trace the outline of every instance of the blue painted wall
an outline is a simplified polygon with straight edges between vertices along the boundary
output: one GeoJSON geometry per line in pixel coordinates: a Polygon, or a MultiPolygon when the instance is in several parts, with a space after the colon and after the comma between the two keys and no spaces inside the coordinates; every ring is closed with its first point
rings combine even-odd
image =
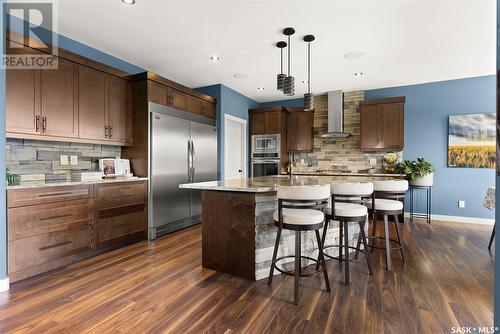
{"type": "MultiPolygon", "coordinates": [[[[404,159],[414,159],[421,156],[432,162],[436,166],[435,179],[435,185],[433,189],[433,214],[489,218],[494,218],[494,212],[482,207],[482,201],[487,188],[495,185],[495,169],[447,168],[447,151],[448,115],[457,114],[480,113],[494,113],[496,109],[496,76],[490,76],[471,78],[372,90],[365,91],[365,99],[370,99],[399,96],[406,96],[405,109],[405,139],[404,159]],[[465,200],[467,206],[463,209],[458,208],[458,200],[465,200]]],[[[423,212],[423,207],[419,206],[416,210],[423,212]]],[[[418,201],[423,204],[423,200],[418,201]]]]}
{"type": "Polygon", "coordinates": [[[277,106],[282,106],[288,108],[299,108],[304,106],[304,99],[302,98],[297,98],[295,99],[281,100],[277,101],[267,102],[260,103],[259,107],[262,108],[267,108],[277,106]]]}
{"type": "MultiPolygon", "coordinates": [[[[496,327],[500,327],[500,278],[500,261],[495,261],[495,278],[496,276],[495,283],[494,306],[494,323],[496,327]]],[[[500,0],[497,0],[497,67],[497,76],[500,70],[500,0]]],[[[497,130],[499,125],[498,122],[498,117],[500,103],[498,93],[500,89],[497,81],[497,103],[496,107],[497,117],[497,130]]],[[[495,222],[500,219],[500,205],[496,205],[495,210],[495,222]]],[[[496,237],[494,247],[496,255],[500,250],[500,246],[497,241],[498,239],[496,237]]],[[[496,175],[496,189],[500,189],[500,176],[496,175]]],[[[500,196],[498,190],[496,193],[496,203],[500,203],[500,196]]],[[[500,154],[498,150],[498,144],[497,146],[497,164],[500,160],[499,158],[500,154]]],[[[498,135],[498,129],[497,132],[498,135]]]]}
{"type": "MultiPolygon", "coordinates": [[[[223,180],[224,176],[224,115],[228,114],[248,121],[248,109],[259,108],[259,103],[226,86],[220,84],[197,88],[195,90],[214,97],[217,99],[217,117],[216,121],[218,132],[218,178],[223,180]]],[[[245,168],[248,168],[248,163],[247,158],[248,154],[244,154],[245,160],[245,168]]],[[[247,133],[248,131],[248,124],[247,126],[247,133]]]]}

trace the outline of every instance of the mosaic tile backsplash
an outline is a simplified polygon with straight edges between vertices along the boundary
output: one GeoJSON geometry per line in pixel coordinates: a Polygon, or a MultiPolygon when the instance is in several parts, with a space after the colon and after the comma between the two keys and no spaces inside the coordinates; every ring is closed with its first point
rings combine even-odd
{"type": "MultiPolygon", "coordinates": [[[[360,150],[360,117],[359,102],[364,100],[364,91],[344,92],[344,131],[352,135],[347,138],[336,138],[332,139],[322,138],[319,136],[327,131],[328,117],[328,95],[322,95],[316,96],[314,101],[315,105],[314,120],[314,151],[310,153],[298,153],[294,154],[294,171],[299,172],[314,172],[324,170],[348,170],[352,172],[361,172],[369,168],[374,167],[374,172],[382,172],[382,157],[385,152],[381,153],[377,152],[364,152],[360,150]],[[370,159],[376,159],[376,165],[370,165],[370,159]]],[[[402,152],[396,152],[401,160],[402,158],[402,152]]]]}
{"type": "Polygon", "coordinates": [[[6,166],[11,173],[21,175],[21,181],[27,182],[32,181],[79,181],[81,176],[81,171],[98,171],[98,159],[103,158],[113,158],[121,156],[121,146],[100,145],[31,140],[15,139],[7,138],[6,145],[6,166]],[[78,165],[60,165],[60,155],[73,156],[77,156],[78,160],[78,165]]]}

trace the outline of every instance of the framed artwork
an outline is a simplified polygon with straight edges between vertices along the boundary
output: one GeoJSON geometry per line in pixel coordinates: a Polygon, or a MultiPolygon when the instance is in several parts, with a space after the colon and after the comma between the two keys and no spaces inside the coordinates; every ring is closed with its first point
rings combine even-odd
{"type": "Polygon", "coordinates": [[[100,159],[99,164],[100,164],[100,168],[102,171],[104,176],[115,176],[116,174],[115,159],[110,159],[112,158],[108,159],[100,159]]]}
{"type": "Polygon", "coordinates": [[[449,118],[448,141],[448,167],[454,167],[477,168],[495,168],[496,154],[496,113],[482,113],[480,114],[450,115],[449,118]]]}

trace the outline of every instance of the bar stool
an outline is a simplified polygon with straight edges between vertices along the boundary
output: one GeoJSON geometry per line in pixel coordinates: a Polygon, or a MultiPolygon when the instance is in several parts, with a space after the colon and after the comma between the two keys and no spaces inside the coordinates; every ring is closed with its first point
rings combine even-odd
{"type": "Polygon", "coordinates": [[[330,185],[321,185],[319,186],[280,186],[277,188],[278,206],[278,210],[274,212],[273,218],[278,229],[268,281],[268,285],[272,284],[273,275],[275,267],[281,273],[295,277],[294,284],[294,304],[298,305],[299,283],[299,277],[305,277],[314,275],[323,272],[327,291],[330,292],[330,288],[319,230],[323,228],[325,216],[323,211],[327,204],[330,193],[330,185]],[[314,259],[311,257],[301,255],[301,231],[315,231],[318,247],[319,259],[314,259]],[[281,233],[283,229],[295,231],[295,254],[277,258],[277,254],[280,241],[281,233]],[[306,259],[316,262],[321,266],[321,270],[317,270],[311,274],[303,274],[301,270],[301,259],[306,259]],[[277,266],[277,262],[286,258],[294,258],[295,264],[293,272],[288,272],[281,269],[277,266]]]}
{"type": "Polygon", "coordinates": [[[372,215],[372,219],[373,223],[371,236],[370,237],[371,241],[370,248],[384,249],[386,253],[386,268],[388,271],[392,271],[391,249],[399,249],[403,263],[405,261],[404,257],[403,246],[400,237],[399,222],[398,215],[403,214],[403,203],[399,200],[403,198],[408,188],[408,180],[388,180],[386,181],[374,181],[374,193],[371,202],[367,203],[367,205],[372,215]],[[383,216],[384,222],[384,237],[376,237],[375,235],[377,220],[377,216],[383,216]],[[390,216],[394,216],[394,224],[398,240],[390,239],[389,232],[389,224],[388,217],[390,216]],[[384,239],[384,247],[379,247],[374,244],[375,239],[384,239]],[[391,242],[396,244],[396,247],[391,247],[391,242]]]}
{"type": "Polygon", "coordinates": [[[370,182],[354,182],[350,183],[331,183],[331,206],[326,207],[327,221],[334,220],[339,221],[339,245],[334,245],[324,246],[329,223],[324,226],[322,238],[323,249],[335,247],[339,247],[339,257],[334,257],[325,253],[325,256],[333,259],[337,259],[339,262],[344,261],[345,280],[345,284],[349,285],[349,261],[367,261],[369,275],[373,274],[366,241],[365,228],[365,224],[368,219],[368,211],[366,206],[361,204],[367,203],[371,198],[373,191],[373,184],[370,182]],[[351,222],[358,222],[360,229],[360,233],[358,237],[358,243],[356,247],[349,246],[348,242],[349,238],[348,227],[351,222]],[[349,249],[356,249],[354,260],[350,260],[349,255],[349,249]],[[365,257],[359,260],[357,259],[359,252],[364,253],[365,257]],[[360,243],[363,243],[363,250],[360,249],[360,243]],[[343,255],[344,250],[345,258],[343,255]]]}

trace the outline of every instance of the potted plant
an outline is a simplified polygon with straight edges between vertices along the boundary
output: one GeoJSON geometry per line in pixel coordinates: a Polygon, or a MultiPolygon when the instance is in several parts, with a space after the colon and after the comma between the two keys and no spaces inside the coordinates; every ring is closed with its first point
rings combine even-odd
{"type": "Polygon", "coordinates": [[[406,160],[400,165],[400,169],[409,181],[410,185],[417,186],[433,186],[433,173],[435,170],[434,166],[423,158],[420,157],[415,160],[406,160]]]}

